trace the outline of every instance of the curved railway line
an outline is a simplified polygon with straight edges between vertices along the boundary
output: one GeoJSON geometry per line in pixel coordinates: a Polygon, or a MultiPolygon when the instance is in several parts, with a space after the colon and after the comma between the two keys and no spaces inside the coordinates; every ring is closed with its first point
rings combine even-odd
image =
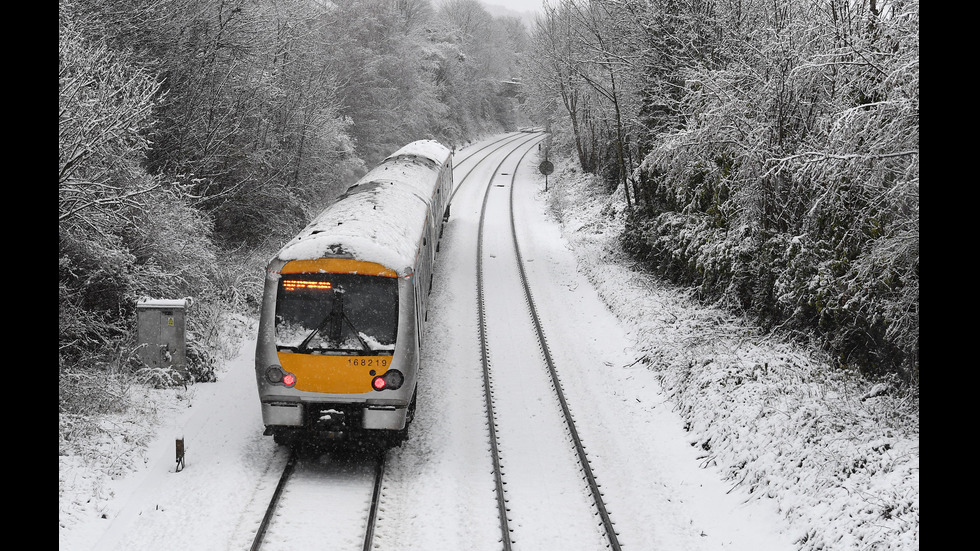
{"type": "MultiPolygon", "coordinates": [[[[318,485],[322,486],[336,475],[340,475],[341,469],[330,473],[331,467],[320,468],[321,485],[316,480],[304,481],[292,480],[298,465],[308,462],[310,458],[301,458],[298,450],[291,450],[270,501],[266,507],[261,521],[252,540],[251,551],[268,550],[276,544],[266,545],[267,536],[275,525],[283,519],[289,519],[295,514],[286,508],[282,497],[298,484],[318,485]]],[[[355,483],[365,488],[362,494],[371,496],[363,521],[353,523],[358,526],[363,526],[362,544],[359,548],[366,551],[372,548],[387,454],[381,452],[372,459],[374,476],[370,483],[370,490],[366,489],[368,483],[363,475],[358,477],[355,483]]],[[[517,141],[524,143],[541,135],[536,132],[531,139],[525,133],[517,133],[488,143],[470,153],[457,163],[475,160],[474,166],[460,180],[460,185],[481,161],[502,148],[517,141]]],[[[313,504],[302,504],[297,509],[296,515],[302,515],[304,509],[309,509],[313,504]]],[[[310,530],[312,537],[316,537],[314,530],[310,530]]],[[[324,495],[324,502],[330,498],[324,495]]],[[[347,539],[352,539],[348,534],[347,539]]]]}
{"type": "MultiPolygon", "coordinates": [[[[597,514],[600,518],[600,525],[607,541],[607,548],[620,551],[621,547],[611,518],[603,499],[596,477],[591,468],[584,446],[576,428],[568,403],[563,392],[555,364],[551,356],[539,316],[533,300],[518,240],[513,204],[513,193],[517,170],[510,173],[508,205],[512,251],[515,256],[523,295],[526,301],[529,315],[534,327],[537,343],[540,349],[566,426],[597,514]]],[[[488,322],[486,310],[487,292],[485,282],[484,255],[485,226],[491,192],[495,187],[492,182],[488,182],[481,211],[477,246],[478,310],[486,404],[497,491],[498,507],[503,548],[509,551],[514,543],[509,515],[510,510],[506,494],[504,477],[497,428],[498,424],[495,412],[493,382],[493,370],[489,353],[487,330],[488,322]]],[[[517,168],[531,149],[526,149],[516,163],[517,168]]],[[[494,172],[498,173],[507,160],[506,156],[494,172]]],[[[507,157],[519,152],[519,145],[507,157]]]]}
{"type": "MultiPolygon", "coordinates": [[[[474,164],[458,181],[453,197],[477,167],[503,154],[485,185],[480,213],[477,248],[477,312],[483,375],[483,391],[496,496],[502,549],[510,551],[522,537],[541,528],[521,525],[521,508],[512,508],[508,488],[521,483],[520,476],[509,481],[503,458],[508,438],[519,437],[500,429],[502,412],[494,397],[494,376],[501,367],[493,361],[492,333],[500,326],[488,318],[487,303],[494,290],[485,285],[486,259],[497,259],[485,246],[491,194],[503,187],[510,187],[507,208],[509,223],[509,248],[517,268],[521,290],[510,286],[502,292],[522,295],[527,307],[527,324],[533,328],[533,336],[524,335],[541,350],[540,362],[528,360],[524,368],[530,373],[546,374],[573,450],[567,452],[577,463],[584,485],[580,492],[591,502],[578,508],[592,507],[591,517],[599,517],[592,529],[602,541],[596,544],[618,551],[621,547],[598,483],[571,415],[532,295],[519,244],[513,204],[513,192],[517,169],[533,148],[546,134],[536,132],[511,135],[483,146],[455,162],[456,167],[470,161],[474,164]],[[508,184],[494,184],[494,179],[505,165],[513,167],[508,184]]],[[[325,465],[322,457],[306,457],[292,450],[252,542],[251,551],[289,548],[283,541],[289,541],[297,535],[282,536],[289,530],[312,530],[323,524],[322,511],[330,509],[332,502],[341,503],[359,502],[365,505],[355,511],[331,511],[330,534],[320,534],[310,531],[304,538],[326,538],[346,548],[367,551],[374,548],[374,536],[387,453],[379,452],[370,457],[354,456],[348,461],[329,456],[325,465]],[[321,513],[320,519],[310,515],[310,510],[321,513]],[[338,534],[338,526],[344,526],[343,534],[338,534]]],[[[580,479],[567,483],[582,486],[580,479]]],[[[512,416],[520,416],[522,412],[508,412],[512,416]]],[[[497,228],[498,241],[503,230],[497,228]]]]}

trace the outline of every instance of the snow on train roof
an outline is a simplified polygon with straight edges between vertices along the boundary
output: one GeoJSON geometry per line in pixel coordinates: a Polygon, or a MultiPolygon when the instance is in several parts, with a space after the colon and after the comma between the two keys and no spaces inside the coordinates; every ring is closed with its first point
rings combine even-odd
{"type": "Polygon", "coordinates": [[[449,150],[437,142],[427,140],[412,143],[398,150],[377,167],[371,170],[281,249],[276,258],[284,261],[330,257],[349,257],[378,263],[395,271],[400,276],[408,275],[414,263],[418,245],[417,239],[423,228],[440,166],[448,158],[449,150]]]}
{"type": "Polygon", "coordinates": [[[395,157],[403,155],[415,155],[428,158],[440,164],[444,162],[450,153],[450,150],[436,140],[420,140],[408,144],[397,151],[388,157],[389,159],[395,157]]]}

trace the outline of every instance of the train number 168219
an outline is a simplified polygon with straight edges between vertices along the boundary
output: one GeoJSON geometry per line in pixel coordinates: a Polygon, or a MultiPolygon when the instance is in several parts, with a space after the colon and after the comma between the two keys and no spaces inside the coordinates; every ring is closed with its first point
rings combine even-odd
{"type": "Polygon", "coordinates": [[[347,363],[348,367],[364,367],[383,368],[387,368],[391,360],[390,355],[385,357],[356,357],[348,358],[347,363]]]}

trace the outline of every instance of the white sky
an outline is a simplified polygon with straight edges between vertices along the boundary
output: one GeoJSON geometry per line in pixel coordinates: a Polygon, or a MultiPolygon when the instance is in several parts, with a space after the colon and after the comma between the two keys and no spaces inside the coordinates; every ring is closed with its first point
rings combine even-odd
{"type": "Polygon", "coordinates": [[[515,11],[524,12],[540,12],[543,0],[481,0],[482,3],[487,4],[493,4],[507,8],[515,11]]]}

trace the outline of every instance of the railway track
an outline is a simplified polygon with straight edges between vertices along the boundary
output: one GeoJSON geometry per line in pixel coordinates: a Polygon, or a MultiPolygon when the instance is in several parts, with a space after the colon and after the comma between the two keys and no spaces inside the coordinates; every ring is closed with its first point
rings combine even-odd
{"type": "MultiPolygon", "coordinates": [[[[565,398],[524,269],[513,211],[513,187],[516,168],[545,133],[521,133],[492,142],[454,162],[457,169],[466,173],[458,178],[454,195],[478,166],[496,165],[485,190],[468,190],[484,194],[480,209],[476,266],[479,338],[482,357],[484,407],[488,426],[501,549],[506,551],[549,548],[588,549],[600,548],[621,549],[615,528],[565,398]],[[541,429],[550,435],[534,435],[535,424],[524,418],[531,408],[504,408],[495,397],[519,387],[535,388],[533,400],[547,403],[544,410],[534,410],[533,418],[551,415],[546,410],[551,408],[564,429],[541,429]],[[509,444],[540,436],[548,454],[546,470],[553,470],[563,488],[572,488],[557,498],[541,487],[533,468],[525,465],[535,459],[521,456],[517,450],[527,447],[509,444]],[[518,296],[525,308],[502,306],[501,295],[518,296]],[[524,345],[511,347],[507,343],[506,331],[520,332],[524,345]],[[488,271],[488,264],[504,264],[513,277],[502,278],[500,271],[488,271]],[[539,523],[542,508],[553,509],[553,520],[544,526],[539,523]],[[505,328],[491,320],[509,320],[524,319],[505,328]],[[498,208],[505,197],[507,213],[489,208],[496,200],[498,208]],[[509,351],[524,356],[519,361],[506,356],[509,351]],[[503,175],[511,176],[503,184],[499,181],[503,175]],[[526,380],[533,373],[534,385],[526,380]],[[557,534],[556,539],[541,539],[557,534]]],[[[361,457],[348,461],[302,457],[293,453],[289,458],[252,543],[251,550],[306,549],[314,541],[318,548],[373,550],[375,528],[386,456],[361,457]],[[345,504],[343,512],[330,503],[345,504]]]]}
{"type": "MultiPolygon", "coordinates": [[[[317,548],[361,550],[366,551],[374,547],[374,536],[386,460],[386,454],[340,456],[333,454],[312,455],[300,449],[292,449],[287,459],[271,497],[252,539],[250,550],[272,551],[284,549],[310,548],[310,543],[315,543],[317,548]],[[343,510],[336,504],[345,504],[343,510]]],[[[522,133],[511,134],[485,144],[456,160],[456,166],[469,162],[474,165],[458,181],[459,185],[485,159],[503,148],[523,145],[540,138],[543,133],[522,133]]]]}
{"type": "Polygon", "coordinates": [[[516,149],[533,141],[539,140],[547,134],[543,132],[523,132],[505,136],[483,145],[475,150],[467,152],[467,156],[460,159],[454,158],[454,170],[458,170],[463,163],[473,160],[475,162],[459,180],[453,192],[450,202],[462,186],[463,182],[475,171],[482,161],[487,159],[494,153],[508,146],[512,146],[516,149]]]}
{"type": "MultiPolygon", "coordinates": [[[[552,533],[555,527],[529,525],[522,522],[520,506],[512,506],[509,495],[524,492],[515,485],[508,485],[508,478],[529,484],[546,475],[540,468],[536,470],[532,460],[518,457],[505,468],[504,455],[508,438],[535,438],[533,430],[529,432],[522,416],[547,416],[549,412],[533,407],[547,393],[555,398],[580,472],[588,491],[602,541],[596,544],[615,550],[622,549],[617,534],[565,397],[532,295],[518,241],[513,208],[513,191],[517,168],[510,172],[509,184],[488,183],[481,208],[477,249],[477,295],[485,400],[503,549],[510,550],[523,537],[541,545],[540,535],[552,533]],[[496,404],[495,392],[520,393],[528,388],[539,389],[529,391],[529,407],[524,412],[501,412],[496,404]],[[491,201],[501,202],[498,191],[510,187],[506,202],[510,228],[502,228],[498,220],[488,231],[487,222],[501,217],[489,217],[491,201]],[[488,314],[488,304],[504,302],[499,298],[516,292],[519,286],[526,308],[526,319],[517,321],[518,313],[512,305],[488,314]],[[522,338],[518,333],[533,333],[533,341],[523,340],[524,348],[513,344],[522,338]],[[507,279],[501,271],[516,265],[516,277],[507,279]],[[546,382],[532,383],[533,375],[547,374],[546,382]],[[495,264],[488,286],[488,261],[495,264]],[[541,358],[532,358],[535,347],[541,352],[541,358]],[[511,420],[502,432],[503,419],[509,416],[511,420]],[[513,255],[513,261],[501,261],[507,255],[513,255]],[[494,384],[497,374],[502,383],[494,384]],[[491,235],[490,246],[484,247],[491,235]],[[540,390],[550,386],[551,392],[540,390]],[[494,331],[504,335],[495,337],[494,331]]],[[[578,513],[552,503],[547,506],[570,514],[563,525],[561,515],[555,515],[559,531],[569,531],[568,520],[578,513]]],[[[494,173],[498,175],[509,157],[517,155],[528,140],[519,145],[501,161],[494,173]]],[[[581,543],[590,536],[587,532],[568,536],[564,541],[581,543]]],[[[518,167],[531,148],[522,152],[514,166],[518,167]]],[[[553,455],[556,465],[561,462],[561,453],[553,455]]],[[[550,539],[547,544],[554,545],[558,540],[550,539]]],[[[563,498],[574,500],[572,495],[563,498]]]]}
{"type": "Polygon", "coordinates": [[[252,551],[296,550],[310,547],[369,551],[372,547],[386,461],[384,451],[371,454],[341,452],[314,456],[293,449],[285,466],[250,547],[252,551]],[[349,507],[348,503],[362,502],[363,507],[349,507]],[[346,504],[341,509],[335,504],[346,504]]]}

